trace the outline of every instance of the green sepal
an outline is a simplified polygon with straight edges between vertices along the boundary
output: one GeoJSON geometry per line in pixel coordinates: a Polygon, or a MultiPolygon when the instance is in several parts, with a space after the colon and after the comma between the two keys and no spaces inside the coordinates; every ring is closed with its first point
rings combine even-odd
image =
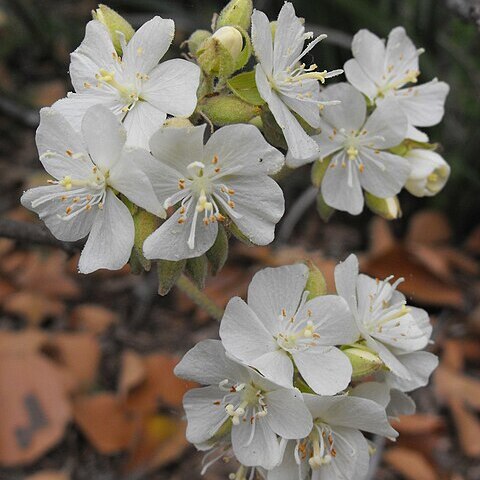
{"type": "Polygon", "coordinates": [[[318,188],[320,187],[323,180],[325,174],[330,163],[330,158],[328,157],[322,160],[318,159],[313,163],[311,171],[311,180],[313,185],[318,188]]]}
{"type": "Polygon", "coordinates": [[[349,359],[352,365],[352,380],[356,381],[373,374],[383,369],[384,363],[376,353],[363,346],[355,344],[356,345],[346,346],[342,347],[342,351],[349,359]]]}
{"type": "Polygon", "coordinates": [[[199,103],[197,109],[205,115],[214,125],[221,126],[240,123],[247,123],[255,117],[258,116],[261,111],[260,107],[247,103],[233,95],[222,95],[218,94],[204,97],[199,103]]]}
{"type": "Polygon", "coordinates": [[[241,73],[231,78],[227,81],[227,85],[234,94],[247,103],[260,106],[265,104],[265,101],[260,97],[255,80],[255,71],[250,71],[241,73]]]}
{"type": "Polygon", "coordinates": [[[206,30],[197,30],[192,33],[188,40],[186,42],[188,46],[189,52],[193,57],[197,57],[197,52],[204,41],[212,36],[212,33],[206,30]]]}
{"type": "Polygon", "coordinates": [[[327,293],[327,285],[326,280],[321,270],[312,262],[308,261],[306,263],[309,269],[309,274],[306,285],[305,290],[309,292],[307,299],[310,300],[316,297],[328,294],[327,293]]]}
{"type": "Polygon", "coordinates": [[[269,143],[273,146],[284,149],[285,150],[289,150],[282,130],[278,124],[269,110],[265,110],[262,112],[263,132],[265,137],[268,143],[269,143]]]}
{"type": "Polygon", "coordinates": [[[134,245],[130,259],[130,263],[133,273],[141,273],[142,270],[149,271],[151,267],[151,261],[145,258],[143,254],[143,244],[147,237],[151,235],[159,227],[161,222],[158,217],[136,206],[136,211],[132,212],[135,230],[134,245]]]}
{"type": "Polygon", "coordinates": [[[207,276],[208,270],[208,263],[206,255],[201,255],[201,256],[193,258],[188,259],[186,263],[186,271],[190,277],[197,287],[201,290],[205,287],[205,281],[207,276]]]}
{"type": "Polygon", "coordinates": [[[251,21],[251,16],[253,12],[253,4],[252,0],[231,0],[222,10],[219,15],[216,22],[216,29],[220,28],[224,26],[239,26],[246,30],[249,29],[251,21]]]}
{"type": "Polygon", "coordinates": [[[197,59],[200,66],[207,76],[213,75],[228,78],[236,69],[236,63],[229,51],[219,41],[211,36],[203,41],[197,52],[197,59]]]}
{"type": "Polygon", "coordinates": [[[254,246],[255,244],[244,234],[240,230],[235,223],[230,220],[224,224],[227,229],[236,239],[249,246],[254,246]]]}
{"type": "Polygon", "coordinates": [[[173,287],[184,270],[186,265],[186,260],[177,261],[159,260],[157,262],[157,273],[159,286],[158,287],[158,294],[162,296],[168,294],[172,287],[173,287]]]}
{"type": "Polygon", "coordinates": [[[216,275],[223,267],[228,257],[229,247],[229,241],[227,233],[223,225],[219,223],[218,228],[218,233],[215,241],[213,245],[206,253],[207,258],[210,263],[211,267],[211,271],[212,275],[216,275]]]}
{"type": "Polygon", "coordinates": [[[247,31],[239,25],[234,25],[241,34],[243,38],[243,47],[240,54],[237,59],[235,65],[235,71],[239,70],[245,66],[249,61],[252,54],[253,49],[251,41],[247,31]]]}
{"type": "Polygon", "coordinates": [[[319,215],[324,222],[328,222],[332,216],[335,212],[334,208],[326,204],[326,203],[321,192],[321,190],[319,190],[317,195],[316,202],[316,208],[319,215]]]}
{"type": "Polygon", "coordinates": [[[400,218],[402,216],[402,212],[399,201],[397,196],[392,197],[388,198],[380,198],[375,196],[368,192],[365,192],[365,202],[368,208],[374,213],[388,220],[392,220],[400,218]]]}

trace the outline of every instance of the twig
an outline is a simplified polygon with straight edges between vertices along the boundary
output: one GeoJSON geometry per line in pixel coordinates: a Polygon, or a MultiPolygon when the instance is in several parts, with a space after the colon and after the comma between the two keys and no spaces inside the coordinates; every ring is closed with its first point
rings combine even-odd
{"type": "Polygon", "coordinates": [[[305,212],[315,200],[319,189],[311,185],[307,190],[306,189],[295,202],[285,217],[277,234],[277,244],[283,244],[288,241],[295,227],[305,212]]]}
{"type": "Polygon", "coordinates": [[[18,103],[11,99],[7,98],[3,96],[0,96],[0,112],[6,116],[22,124],[27,127],[32,128],[37,128],[40,119],[38,111],[30,109],[18,103]]]}

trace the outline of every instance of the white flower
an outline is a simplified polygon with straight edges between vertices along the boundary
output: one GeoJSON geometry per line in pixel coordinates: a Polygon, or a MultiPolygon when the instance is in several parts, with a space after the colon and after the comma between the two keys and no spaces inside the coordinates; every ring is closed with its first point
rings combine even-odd
{"type": "Polygon", "coordinates": [[[273,39],[270,23],[266,15],[262,12],[255,10],[252,16],[252,43],[259,63],[256,67],[256,82],[260,95],[267,103],[275,119],[282,130],[289,149],[291,167],[306,163],[305,159],[313,157],[317,154],[318,148],[314,141],[310,138],[294,115],[294,112],[312,127],[317,129],[320,121],[319,116],[320,106],[324,104],[319,97],[320,89],[319,81],[323,83],[325,79],[340,74],[341,70],[318,72],[316,64],[306,67],[301,61],[326,35],[319,36],[304,49],[304,41],[313,37],[313,33],[305,33],[304,21],[296,16],[293,5],[287,1],[280,11],[276,25],[276,32],[273,39]]]}
{"type": "Polygon", "coordinates": [[[280,152],[269,145],[254,126],[241,124],[223,127],[215,132],[204,147],[203,141],[205,125],[186,128],[162,128],[151,138],[150,147],[155,159],[153,164],[144,163],[142,168],[146,170],[159,198],[166,208],[179,204],[179,207],[165,223],[144,242],[144,252],[147,258],[177,261],[181,259],[197,257],[206,252],[213,244],[217,235],[218,222],[230,218],[249,240],[258,245],[270,244],[274,237],[274,227],[284,213],[284,200],[282,190],[268,175],[277,172],[283,165],[284,157],[280,152]]]}
{"type": "Polygon", "coordinates": [[[363,189],[380,198],[387,198],[396,195],[404,186],[410,171],[410,165],[407,160],[385,150],[401,143],[405,137],[407,122],[405,115],[391,102],[385,102],[378,106],[368,118],[365,99],[362,94],[345,82],[328,87],[321,95],[326,100],[335,98],[340,100],[342,104],[323,110],[321,132],[313,138],[318,142],[320,150],[320,160],[332,155],[329,165],[322,181],[321,190],[325,202],[333,208],[355,214],[361,213],[364,203],[363,189]]]}
{"type": "Polygon", "coordinates": [[[430,150],[424,149],[411,149],[405,157],[410,163],[411,171],[406,183],[405,188],[412,194],[418,197],[433,196],[437,194],[445,185],[450,175],[450,167],[440,155],[430,150]]]}
{"type": "Polygon", "coordinates": [[[134,241],[134,223],[127,207],[115,194],[120,192],[137,205],[158,216],[164,216],[165,212],[160,204],[146,175],[133,163],[134,159],[150,156],[148,152],[142,149],[125,146],[126,133],[124,128],[110,111],[102,106],[95,106],[88,110],[82,123],[82,135],[74,131],[72,127],[60,113],[51,108],[42,109],[40,126],[37,131],[36,141],[41,161],[45,169],[55,180],[49,181],[50,185],[31,189],[23,194],[21,201],[24,206],[36,212],[58,239],[66,241],[77,241],[89,235],[78,264],[80,272],[89,273],[100,268],[119,269],[128,261],[134,241]]]}
{"type": "Polygon", "coordinates": [[[338,396],[320,396],[304,394],[304,399],[314,419],[314,427],[308,436],[300,440],[286,442],[283,461],[279,466],[268,472],[267,480],[286,480],[311,478],[311,480],[361,480],[365,478],[368,472],[369,464],[369,446],[361,431],[373,433],[395,439],[397,433],[389,424],[384,407],[375,402],[367,399],[342,395],[338,396]]]}
{"type": "Polygon", "coordinates": [[[191,116],[196,106],[197,101],[196,92],[199,84],[200,68],[193,63],[180,59],[169,60],[157,65],[171,44],[174,34],[174,22],[157,16],[143,25],[123,48],[123,54],[121,59],[116,52],[107,28],[100,21],[92,20],[87,24],[85,38],[82,43],[71,56],[70,75],[76,93],[70,93],[67,98],[58,101],[54,105],[72,124],[79,131],[84,112],[92,105],[101,104],[107,106],[124,124],[128,134],[127,144],[148,148],[149,137],[165,122],[167,114],[178,116],[191,116]]]}
{"type": "Polygon", "coordinates": [[[347,357],[335,346],[352,342],[360,336],[345,301],[338,296],[326,295],[307,301],[308,292],[304,292],[309,272],[307,266],[300,264],[296,265],[265,269],[256,274],[250,284],[248,292],[248,304],[238,297],[233,298],[228,304],[220,326],[220,336],[227,351],[232,355],[255,368],[267,378],[286,387],[293,387],[294,364],[305,381],[315,392],[325,395],[334,394],[346,388],[351,379],[352,367],[347,357]]]}
{"type": "Polygon", "coordinates": [[[281,452],[277,435],[291,439],[306,436],[312,427],[312,419],[299,391],[294,389],[285,389],[263,378],[252,369],[228,358],[220,341],[206,340],[198,344],[186,354],[174,370],[177,376],[208,386],[191,390],[184,396],[184,405],[188,423],[186,435],[189,441],[204,448],[220,430],[227,431],[231,426],[231,442],[233,451],[239,462],[246,466],[259,466],[269,469],[279,462],[281,452]]]}
{"type": "Polygon", "coordinates": [[[386,98],[395,98],[406,115],[409,123],[407,137],[419,141],[427,141],[428,137],[422,132],[415,128],[416,126],[425,127],[432,126],[440,122],[444,113],[444,103],[450,87],[446,83],[435,80],[418,86],[410,86],[416,83],[419,75],[419,56],[424,49],[417,50],[407,35],[403,27],[397,27],[390,32],[386,46],[383,40],[367,30],[360,30],[354,37],[352,44],[352,51],[354,58],[346,62],[344,66],[346,77],[351,84],[367,96],[370,100],[379,104],[386,98]]]}
{"type": "Polygon", "coordinates": [[[427,312],[415,307],[407,306],[405,296],[396,290],[397,285],[404,279],[399,279],[393,284],[388,283],[391,277],[381,281],[359,273],[357,256],[351,255],[343,262],[336,266],[335,273],[335,279],[337,291],[348,303],[367,347],[376,352],[393,374],[411,382],[414,374],[410,369],[408,364],[403,363],[407,354],[415,352],[423,348],[428,344],[432,331],[427,312]]]}

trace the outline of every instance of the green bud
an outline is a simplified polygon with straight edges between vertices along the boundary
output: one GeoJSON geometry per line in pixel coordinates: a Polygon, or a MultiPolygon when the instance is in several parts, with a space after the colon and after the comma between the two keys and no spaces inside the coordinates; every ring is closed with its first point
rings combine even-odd
{"type": "Polygon", "coordinates": [[[353,346],[341,350],[349,359],[352,365],[353,372],[352,375],[352,380],[358,380],[362,378],[373,374],[383,368],[383,362],[375,352],[353,346]]]}
{"type": "Polygon", "coordinates": [[[143,271],[149,271],[151,267],[151,261],[146,259],[143,254],[143,244],[146,238],[158,228],[160,224],[160,219],[154,215],[144,210],[137,207],[132,214],[134,223],[135,230],[134,245],[129,262],[133,273],[140,273],[143,271]]]}
{"type": "Polygon", "coordinates": [[[196,30],[192,34],[187,41],[189,52],[192,56],[196,57],[198,51],[202,43],[208,38],[212,36],[212,33],[206,30],[196,30]]]}
{"type": "Polygon", "coordinates": [[[330,162],[330,158],[326,158],[320,161],[320,159],[314,162],[312,168],[311,173],[311,177],[312,183],[315,187],[319,188],[320,187],[327,169],[330,162]]]}
{"type": "Polygon", "coordinates": [[[247,103],[254,105],[262,105],[266,102],[261,98],[256,85],[255,76],[255,71],[250,71],[241,73],[232,78],[227,81],[227,85],[234,94],[247,103]]]}
{"type": "Polygon", "coordinates": [[[365,198],[366,204],[371,211],[376,214],[388,220],[399,219],[402,215],[402,213],[399,201],[397,196],[392,197],[388,198],[380,198],[373,195],[368,192],[365,192],[365,198]]]}
{"type": "Polygon", "coordinates": [[[122,47],[120,39],[123,35],[126,43],[131,39],[135,32],[133,28],[122,16],[106,5],[100,4],[98,8],[92,12],[92,17],[104,24],[107,28],[117,53],[120,55],[122,54],[122,47]]]}
{"type": "Polygon", "coordinates": [[[260,107],[246,103],[236,96],[230,95],[216,95],[204,97],[199,103],[198,108],[213,124],[219,126],[241,123],[247,123],[252,119],[260,114],[261,110],[260,107]]]}
{"type": "Polygon", "coordinates": [[[206,256],[202,255],[203,256],[188,259],[186,265],[186,270],[191,278],[195,284],[199,289],[203,289],[205,286],[205,281],[207,276],[208,270],[208,264],[206,256]]]}
{"type": "Polygon", "coordinates": [[[225,229],[223,225],[219,224],[218,229],[218,233],[215,242],[211,248],[206,252],[206,256],[210,263],[212,268],[212,274],[215,275],[222,269],[228,257],[229,245],[228,236],[225,229]]]}
{"type": "Polygon", "coordinates": [[[190,121],[189,119],[180,117],[173,117],[168,119],[164,122],[163,127],[172,128],[178,128],[193,127],[193,125],[190,121]]]}
{"type": "Polygon", "coordinates": [[[317,195],[316,204],[316,208],[319,215],[324,222],[328,222],[332,216],[335,212],[334,208],[326,204],[326,203],[320,190],[319,190],[317,195]]]}
{"type": "Polygon", "coordinates": [[[220,13],[216,23],[216,28],[219,28],[230,25],[239,26],[246,30],[249,29],[251,21],[251,16],[253,12],[253,4],[252,0],[231,0],[223,9],[220,13]]]}
{"type": "Polygon", "coordinates": [[[219,42],[230,54],[232,58],[236,63],[237,58],[238,59],[243,48],[243,39],[242,35],[238,29],[234,27],[230,26],[220,27],[213,35],[212,38],[219,42]]]}
{"type": "Polygon", "coordinates": [[[157,263],[157,272],[159,284],[158,291],[159,295],[165,296],[175,284],[180,276],[183,272],[186,264],[186,260],[182,260],[177,262],[164,260],[159,260],[157,263]]]}
{"type": "Polygon", "coordinates": [[[308,301],[318,296],[325,295],[327,294],[327,284],[324,276],[320,269],[312,262],[308,260],[307,265],[309,269],[309,274],[306,285],[305,290],[309,291],[308,301]]]}
{"type": "Polygon", "coordinates": [[[200,66],[207,75],[213,75],[224,78],[228,78],[236,69],[237,60],[242,50],[243,41],[242,35],[235,27],[223,27],[229,30],[220,32],[217,37],[212,36],[203,41],[197,52],[197,59],[200,66]]]}

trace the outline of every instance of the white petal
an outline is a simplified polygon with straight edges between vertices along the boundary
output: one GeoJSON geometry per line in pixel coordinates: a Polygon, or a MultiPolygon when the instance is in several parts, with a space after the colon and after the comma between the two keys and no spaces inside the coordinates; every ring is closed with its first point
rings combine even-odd
{"type": "Polygon", "coordinates": [[[252,25],[252,42],[255,54],[266,74],[271,74],[273,70],[273,43],[270,23],[268,17],[262,12],[255,9],[251,17],[252,25]]]}
{"type": "Polygon", "coordinates": [[[337,293],[346,300],[350,308],[351,312],[355,314],[357,311],[357,296],[356,291],[357,279],[359,271],[359,266],[357,257],[352,253],[345,261],[339,263],[335,268],[335,284],[337,293]]]}
{"type": "Polygon", "coordinates": [[[91,20],[86,27],[85,37],[81,44],[71,55],[71,63],[69,69],[71,79],[74,87],[77,92],[81,92],[87,89],[83,84],[86,82],[92,85],[96,84],[95,74],[102,68],[110,71],[114,63],[114,56],[116,52],[111,39],[107,28],[99,21],[95,20],[91,20]]]}
{"type": "Polygon", "coordinates": [[[372,80],[378,84],[381,84],[380,80],[384,72],[385,50],[385,46],[383,41],[375,35],[366,29],[361,29],[354,37],[352,43],[352,51],[353,55],[358,62],[362,69],[372,80]]]}
{"type": "Polygon", "coordinates": [[[351,381],[352,367],[348,358],[338,349],[334,347],[320,346],[315,347],[311,347],[303,351],[296,351],[292,352],[293,359],[300,373],[309,386],[320,395],[333,395],[345,389],[351,381]]]}
{"type": "Polygon", "coordinates": [[[389,78],[391,82],[397,79],[401,79],[406,77],[408,71],[419,71],[419,60],[418,62],[419,53],[411,40],[407,35],[404,28],[400,26],[393,29],[389,35],[386,47],[386,52],[385,65],[389,73],[389,78]]]}
{"type": "Polygon", "coordinates": [[[97,214],[87,241],[80,257],[79,264],[79,271],[82,273],[90,273],[101,268],[113,270],[122,268],[127,262],[130,256],[134,241],[134,223],[128,208],[115,195],[109,188],[108,188],[103,209],[98,210],[97,214]]]}
{"type": "Polygon", "coordinates": [[[88,109],[82,122],[82,133],[88,148],[89,153],[95,164],[105,170],[111,169],[120,160],[120,156],[126,140],[126,131],[119,121],[112,112],[102,105],[97,105],[88,109]]]}
{"type": "Polygon", "coordinates": [[[410,172],[410,164],[406,158],[383,151],[376,151],[362,147],[359,157],[364,165],[364,170],[358,174],[362,187],[367,191],[378,197],[383,198],[391,197],[400,192],[406,182],[410,172]]]}
{"type": "Polygon", "coordinates": [[[323,101],[340,101],[341,103],[337,105],[326,105],[322,111],[322,120],[334,127],[339,131],[344,128],[346,133],[350,135],[350,132],[359,130],[365,122],[366,114],[366,101],[361,93],[347,83],[338,83],[328,87],[322,92],[320,96],[323,101]]]}
{"type": "MultiPolygon", "coordinates": [[[[232,197],[235,206],[232,210],[239,216],[231,218],[244,235],[253,243],[257,245],[266,245],[272,242],[274,238],[275,226],[284,214],[284,202],[283,191],[273,179],[265,176],[245,176],[233,175],[228,181],[227,186],[236,192],[232,197]]],[[[218,194],[215,197],[217,200],[223,196],[218,194]]]]}
{"type": "Polygon", "coordinates": [[[256,358],[260,357],[266,353],[279,349],[272,334],[267,330],[262,322],[255,314],[249,306],[239,297],[234,297],[228,303],[223,316],[220,326],[220,337],[227,351],[235,357],[251,365],[256,358]]]}
{"type": "Polygon", "coordinates": [[[290,109],[296,113],[310,125],[314,128],[320,128],[320,113],[319,104],[312,101],[313,100],[320,100],[320,86],[318,81],[314,80],[307,80],[300,83],[290,85],[288,89],[283,87],[279,97],[290,109]]]}
{"type": "Polygon", "coordinates": [[[86,210],[69,220],[62,219],[65,215],[66,204],[61,201],[59,197],[47,201],[36,207],[32,207],[32,202],[48,195],[56,194],[60,195],[65,192],[64,186],[56,185],[38,187],[27,190],[21,197],[21,202],[23,206],[37,213],[40,219],[44,221],[46,225],[55,237],[63,241],[76,241],[85,237],[91,229],[95,218],[96,212],[86,210]]]}
{"type": "Polygon", "coordinates": [[[193,249],[188,245],[188,241],[191,234],[193,221],[195,217],[196,201],[191,200],[186,207],[185,215],[186,220],[183,224],[178,222],[181,215],[179,209],[151,235],[145,241],[143,247],[146,258],[151,259],[161,259],[173,261],[178,261],[184,259],[198,257],[207,251],[213,244],[216,238],[218,230],[218,223],[211,223],[208,225],[203,224],[203,213],[196,215],[195,227],[194,244],[193,249]]]}
{"type": "Polygon", "coordinates": [[[305,476],[302,476],[299,471],[300,467],[296,462],[295,457],[296,441],[288,441],[282,440],[283,444],[285,444],[286,449],[285,447],[282,463],[268,472],[267,480],[288,480],[297,479],[304,480],[305,476]]]}
{"type": "Polygon", "coordinates": [[[393,389],[391,392],[391,400],[387,408],[387,414],[391,417],[398,417],[402,415],[412,415],[416,412],[416,407],[415,403],[412,398],[407,395],[399,390],[393,389]]]}
{"type": "Polygon", "coordinates": [[[429,139],[428,135],[416,128],[411,124],[409,123],[408,127],[407,128],[406,138],[419,142],[427,142],[430,140],[429,139]]]}
{"type": "Polygon", "coordinates": [[[395,97],[400,104],[409,121],[416,126],[432,126],[438,124],[443,117],[445,100],[449,90],[448,84],[433,79],[432,81],[418,86],[398,90],[395,97]]]}
{"type": "Polygon", "coordinates": [[[293,388],[293,382],[294,368],[291,360],[286,351],[279,349],[271,351],[257,358],[250,364],[269,380],[285,388],[293,388]]]}
{"type": "Polygon", "coordinates": [[[370,337],[366,337],[366,343],[369,348],[378,353],[380,358],[391,371],[391,372],[400,377],[404,379],[410,380],[411,376],[409,372],[396,356],[385,346],[381,342],[377,341],[370,337]]]}
{"type": "Polygon", "coordinates": [[[228,174],[229,170],[234,167],[236,173],[247,174],[252,176],[258,174],[273,174],[278,172],[282,168],[284,161],[284,157],[279,151],[268,144],[258,129],[252,125],[238,124],[223,127],[216,131],[209,139],[205,146],[203,160],[207,166],[215,156],[218,157],[218,166],[228,174]]]}
{"type": "Polygon", "coordinates": [[[37,130],[36,135],[36,142],[42,164],[47,172],[56,179],[61,179],[65,176],[70,176],[74,178],[81,179],[88,178],[92,172],[93,164],[86,153],[86,147],[80,135],[76,133],[66,119],[58,112],[51,108],[43,108],[40,113],[40,125],[37,130]],[[80,154],[82,153],[86,154],[82,157],[77,158],[74,154],[80,154]]]}
{"type": "Polygon", "coordinates": [[[154,157],[160,161],[185,175],[188,173],[187,166],[194,161],[201,161],[203,157],[203,139],[206,125],[196,126],[198,127],[174,128],[161,128],[153,135],[150,141],[150,149],[154,157]]]}
{"type": "Polygon", "coordinates": [[[183,400],[183,404],[187,419],[187,425],[186,436],[189,442],[194,443],[201,443],[207,441],[215,434],[225,421],[229,418],[224,405],[218,404],[223,398],[225,394],[216,385],[207,387],[192,389],[186,393],[183,400]]]}
{"type": "Polygon", "coordinates": [[[256,82],[261,96],[267,103],[276,121],[283,132],[292,157],[290,165],[296,167],[308,162],[302,160],[314,157],[318,152],[318,148],[316,142],[310,138],[293,114],[272,89],[265,74],[261,68],[257,64],[256,71],[256,82]]]}
{"type": "Polygon", "coordinates": [[[127,145],[149,149],[149,143],[152,136],[157,130],[161,128],[166,118],[166,113],[163,111],[146,102],[137,102],[135,106],[129,111],[124,121],[124,125],[127,131],[127,145]]]}
{"type": "Polygon", "coordinates": [[[375,402],[382,406],[383,408],[387,408],[391,398],[390,391],[390,387],[385,383],[376,382],[372,381],[361,383],[354,387],[350,392],[351,395],[358,397],[364,398],[375,402]]]}
{"type": "Polygon", "coordinates": [[[296,439],[306,437],[310,432],[313,426],[312,417],[305,404],[300,392],[292,389],[280,389],[265,394],[265,402],[267,405],[268,413],[265,418],[272,430],[283,438],[288,439],[296,439]]]}
{"type": "Polygon", "coordinates": [[[345,152],[343,150],[334,155],[329,168],[327,168],[321,187],[322,196],[328,205],[338,210],[346,211],[353,215],[357,215],[363,211],[364,199],[359,177],[360,173],[354,163],[349,160],[345,152]],[[343,164],[347,168],[342,168],[343,164]],[[336,165],[332,167],[335,161],[336,165]]]}
{"type": "MultiPolygon", "coordinates": [[[[322,119],[320,126],[320,133],[311,137],[317,142],[319,149],[319,158],[324,159],[331,154],[343,149],[345,141],[345,136],[337,134],[337,129],[322,119]]],[[[338,108],[339,104],[334,106],[329,106],[324,108],[338,108]]]]}
{"type": "Polygon", "coordinates": [[[378,89],[374,81],[370,77],[362,68],[358,61],[355,59],[349,59],[344,65],[345,75],[349,83],[353,85],[354,87],[365,95],[372,101],[377,95],[378,89]]]}
{"type": "Polygon", "coordinates": [[[163,18],[156,16],[144,24],[139,28],[129,42],[124,50],[123,59],[126,69],[135,73],[149,74],[168,50],[173,39],[175,27],[173,20],[163,18]]]}
{"type": "Polygon", "coordinates": [[[113,167],[110,171],[109,184],[114,188],[126,196],[127,198],[140,207],[159,217],[165,217],[166,213],[155,194],[151,182],[147,176],[137,165],[142,162],[145,157],[151,157],[147,151],[137,148],[127,147],[122,151],[120,159],[113,167]]]}
{"type": "Polygon", "coordinates": [[[289,318],[295,314],[298,308],[308,277],[308,266],[301,264],[286,266],[274,268],[266,268],[255,274],[248,288],[248,304],[262,321],[270,332],[278,333],[281,326],[279,321],[279,317],[284,309],[285,317],[289,318]]]}
{"type": "Polygon", "coordinates": [[[280,456],[281,452],[279,442],[275,434],[267,423],[265,417],[254,420],[254,426],[249,421],[241,423],[237,426],[232,427],[232,442],[233,450],[238,461],[242,464],[248,466],[260,466],[267,469],[273,468],[280,460],[280,456]],[[256,428],[253,437],[251,436],[252,428],[256,428]]]}
{"type": "Polygon", "coordinates": [[[162,63],[153,70],[149,75],[149,80],[146,82],[142,91],[142,97],[158,109],[171,115],[189,117],[193,112],[197,104],[197,90],[199,85],[200,73],[200,68],[193,63],[182,59],[174,59],[162,63]]]}

